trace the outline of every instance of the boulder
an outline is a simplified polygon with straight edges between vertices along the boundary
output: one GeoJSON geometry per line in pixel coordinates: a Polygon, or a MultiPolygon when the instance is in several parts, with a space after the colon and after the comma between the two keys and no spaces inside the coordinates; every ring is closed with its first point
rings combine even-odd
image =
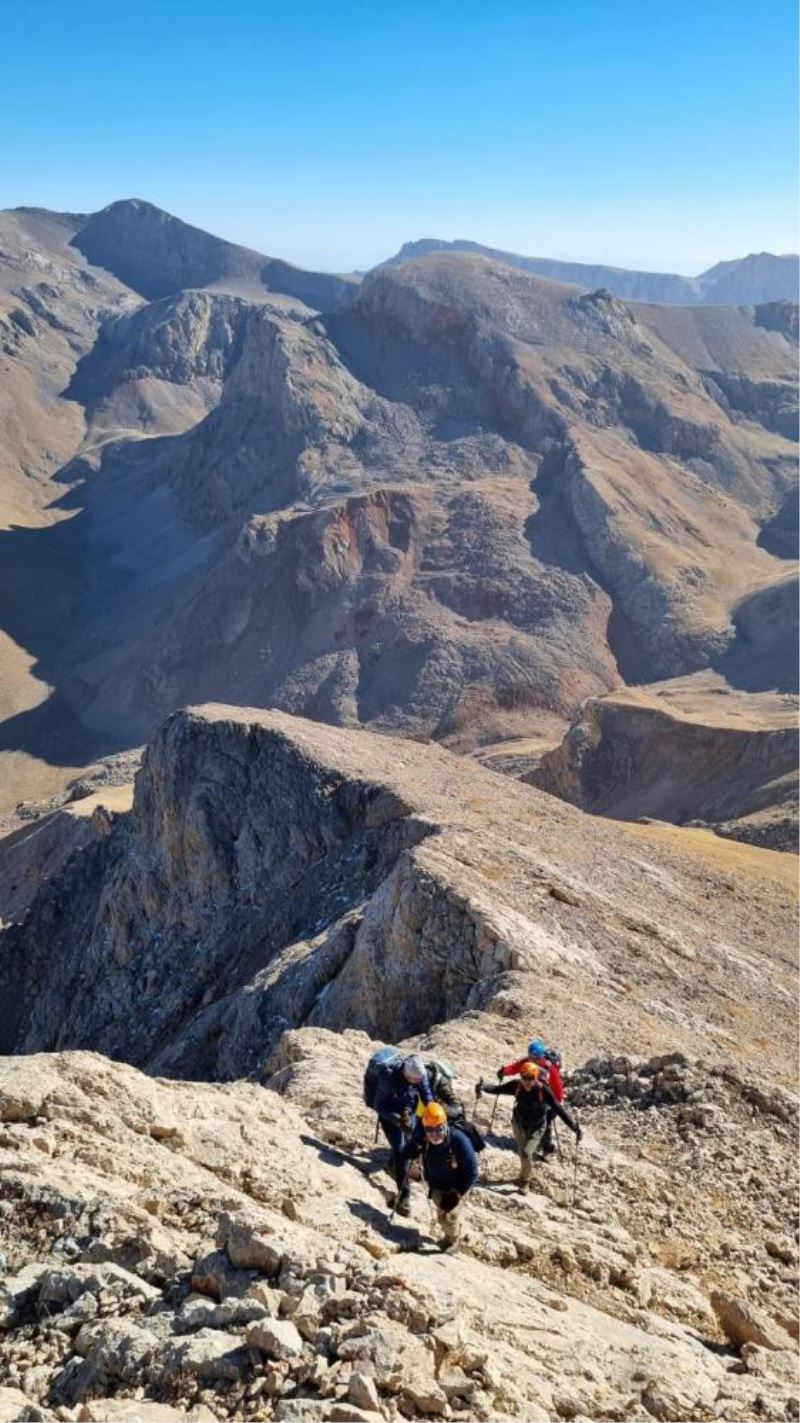
{"type": "Polygon", "coordinates": [[[222,1380],[237,1381],[247,1374],[250,1364],[247,1352],[243,1347],[240,1336],[213,1329],[201,1329],[196,1333],[166,1348],[161,1357],[157,1375],[168,1379],[181,1372],[199,1380],[212,1382],[222,1380]]]}
{"type": "Polygon", "coordinates": [[[74,1351],[97,1370],[111,1377],[138,1384],[148,1375],[161,1341],[153,1331],[127,1319],[106,1319],[92,1322],[82,1326],[74,1342],[74,1351]]]}
{"type": "Polygon", "coordinates": [[[114,1397],[89,1400],[78,1408],[77,1423],[188,1423],[189,1418],[195,1423],[213,1420],[215,1415],[203,1405],[188,1414],[181,1408],[147,1399],[119,1399],[114,1397]]]}
{"type": "Polygon", "coordinates": [[[24,1322],[27,1317],[33,1315],[41,1281],[48,1269],[48,1265],[39,1262],[26,1265],[14,1275],[6,1277],[0,1287],[0,1329],[12,1329],[24,1322]]]}
{"type": "Polygon", "coordinates": [[[159,1298],[161,1293],[158,1289],[122,1267],[110,1262],[100,1264],[80,1263],[47,1269],[40,1279],[39,1292],[39,1303],[45,1307],[60,1306],[72,1303],[85,1293],[98,1294],[103,1290],[111,1289],[125,1296],[138,1295],[148,1302],[159,1298]]]}
{"type": "Polygon", "coordinates": [[[377,1388],[373,1378],[355,1369],[350,1375],[348,1382],[348,1401],[359,1408],[379,1412],[380,1400],[377,1388]]]}
{"type": "Polygon", "coordinates": [[[32,1401],[19,1389],[12,1387],[0,1387],[0,1423],[48,1423],[48,1420],[55,1420],[56,1416],[53,1412],[32,1401]]]}
{"type": "Polygon", "coordinates": [[[191,1273],[191,1287],[194,1292],[207,1295],[219,1301],[229,1297],[241,1297],[247,1293],[257,1276],[257,1271],[232,1268],[228,1255],[220,1249],[202,1257],[196,1261],[191,1273]]]}
{"type": "Polygon", "coordinates": [[[293,1322],[286,1320],[266,1318],[250,1325],[246,1332],[246,1343],[251,1347],[260,1349],[268,1358],[279,1360],[296,1358],[302,1354],[304,1346],[303,1339],[293,1322]]]}
{"type": "Polygon", "coordinates": [[[277,1274],[280,1268],[283,1250],[279,1241],[272,1237],[264,1230],[224,1213],[219,1218],[217,1237],[217,1245],[226,1251],[232,1264],[237,1267],[257,1270],[271,1276],[277,1274]]]}
{"type": "Polygon", "coordinates": [[[749,1301],[739,1300],[718,1290],[711,1293],[711,1303],[720,1325],[727,1338],[738,1347],[750,1343],[772,1350],[795,1350],[795,1341],[763,1308],[749,1301]]]}

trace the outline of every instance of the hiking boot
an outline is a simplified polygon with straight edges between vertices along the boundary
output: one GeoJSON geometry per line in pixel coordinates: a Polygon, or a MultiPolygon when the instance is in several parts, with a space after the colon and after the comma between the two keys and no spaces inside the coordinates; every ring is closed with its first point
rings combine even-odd
{"type": "Polygon", "coordinates": [[[396,1203],[395,1210],[398,1215],[405,1217],[409,1217],[411,1213],[410,1201],[409,1197],[404,1195],[399,1197],[396,1203]]]}

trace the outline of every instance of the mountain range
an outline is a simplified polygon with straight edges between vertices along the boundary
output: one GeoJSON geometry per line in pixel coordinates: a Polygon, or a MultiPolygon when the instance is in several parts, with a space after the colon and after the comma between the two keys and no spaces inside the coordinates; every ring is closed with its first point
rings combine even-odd
{"type": "Polygon", "coordinates": [[[432,237],[404,244],[398,253],[387,261],[387,265],[394,265],[438,252],[456,252],[483,256],[553,280],[574,284],[589,289],[601,287],[626,300],[672,304],[754,305],[777,300],[798,301],[798,258],[796,254],[752,253],[742,258],[718,263],[696,277],[626,269],[600,264],[587,264],[524,256],[464,240],[444,241],[432,237]]]}
{"type": "Polygon", "coordinates": [[[783,297],[741,305],[657,304],[543,276],[479,252],[435,251],[352,278],[310,273],[222,241],[137,200],[86,216],[19,208],[0,217],[0,1418],[66,1423],[352,1423],[708,1419],[744,1423],[797,1418],[797,869],[797,517],[797,307],[783,297]],[[365,1063],[384,1043],[451,1066],[455,1092],[484,1138],[477,1182],[459,1202],[461,1239],[443,1245],[422,1184],[408,1173],[409,1215],[397,1213],[388,1152],[362,1097],[365,1063]],[[511,1101],[483,1089],[537,1034],[561,1051],[572,1123],[520,1178],[511,1101]]]}
{"type": "MultiPolygon", "coordinates": [[[[738,307],[642,304],[556,282],[481,254],[444,251],[377,268],[360,281],[304,272],[206,234],[137,199],[88,216],[19,209],[0,215],[0,488],[5,516],[0,614],[4,684],[0,740],[6,803],[53,793],[96,757],[140,743],[170,709],[201,698],[271,706],[341,724],[435,739],[462,751],[524,743],[536,754],[555,747],[587,699],[650,685],[668,713],[736,730],[736,698],[746,697],[748,735],[765,734],[764,780],[721,817],[728,824],[785,805],[785,702],[796,686],[792,634],[796,524],[797,309],[785,299],[738,307]]],[[[684,820],[693,810],[682,801],[669,812],[684,820]]]]}

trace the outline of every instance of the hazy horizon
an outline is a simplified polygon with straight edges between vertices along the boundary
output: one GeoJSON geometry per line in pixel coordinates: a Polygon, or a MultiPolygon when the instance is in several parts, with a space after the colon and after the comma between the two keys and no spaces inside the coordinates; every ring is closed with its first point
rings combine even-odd
{"type": "Polygon", "coordinates": [[[0,110],[9,140],[0,175],[0,205],[94,211],[121,197],[137,195],[209,231],[305,267],[341,271],[369,268],[419,236],[463,238],[527,255],[695,275],[712,265],[757,251],[785,253],[797,248],[796,13],[788,0],[732,9],[721,0],[678,0],[666,12],[651,12],[628,0],[600,12],[592,0],[573,0],[568,12],[516,0],[503,0],[492,12],[471,0],[442,0],[434,9],[412,0],[399,13],[352,1],[340,12],[312,0],[292,13],[229,2],[223,14],[212,0],[168,6],[144,0],[132,12],[111,10],[99,0],[78,0],[68,10],[56,0],[42,0],[32,14],[7,6],[0,25],[5,61],[0,110]]]}

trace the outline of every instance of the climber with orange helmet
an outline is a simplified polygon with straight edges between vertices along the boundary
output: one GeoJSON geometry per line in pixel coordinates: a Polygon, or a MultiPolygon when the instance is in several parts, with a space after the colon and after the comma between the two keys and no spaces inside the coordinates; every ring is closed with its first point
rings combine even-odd
{"type": "Polygon", "coordinates": [[[512,1117],[512,1129],[520,1157],[520,1186],[524,1190],[530,1182],[534,1157],[544,1144],[549,1121],[552,1116],[559,1116],[574,1133],[579,1143],[582,1134],[580,1126],[562,1104],[557,1102],[541,1067],[536,1063],[526,1060],[521,1063],[518,1076],[493,1086],[484,1084],[482,1078],[476,1086],[476,1096],[485,1093],[496,1096],[513,1094],[515,1101],[512,1117]]]}
{"type": "MultiPolygon", "coordinates": [[[[501,1082],[506,1078],[518,1075],[523,1064],[529,1061],[539,1066],[543,1072],[543,1079],[550,1088],[556,1102],[563,1105],[565,1094],[565,1089],[562,1076],[562,1058],[560,1052],[553,1048],[547,1046],[541,1038],[536,1037],[529,1044],[527,1056],[500,1067],[497,1072],[497,1078],[501,1082]]],[[[548,1156],[556,1150],[554,1139],[554,1113],[548,1113],[547,1126],[541,1149],[544,1156],[548,1156]]]]}
{"type": "Polygon", "coordinates": [[[417,1130],[405,1149],[405,1156],[410,1161],[422,1155],[422,1170],[443,1236],[442,1250],[457,1247],[461,1231],[461,1208],[465,1197],[478,1178],[478,1164],[475,1151],[468,1137],[457,1127],[450,1124],[444,1107],[439,1102],[430,1102],[424,1109],[417,1130]]]}

